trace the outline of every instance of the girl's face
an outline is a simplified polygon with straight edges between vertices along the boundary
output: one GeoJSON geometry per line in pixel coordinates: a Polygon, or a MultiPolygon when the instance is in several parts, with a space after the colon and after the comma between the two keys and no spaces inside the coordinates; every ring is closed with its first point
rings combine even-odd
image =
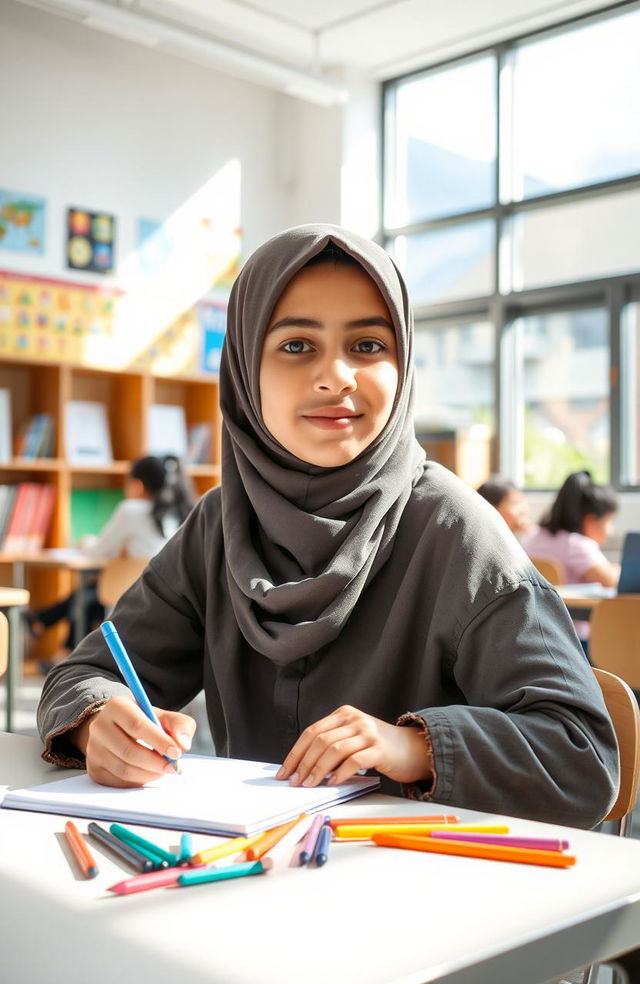
{"type": "Polygon", "coordinates": [[[515,533],[522,533],[529,529],[530,523],[528,505],[522,492],[518,489],[513,489],[508,491],[497,507],[499,513],[502,515],[510,529],[515,533]]]}
{"type": "Polygon", "coordinates": [[[388,308],[374,281],[362,269],[332,264],[323,264],[301,270],[288,284],[275,306],[264,341],[260,369],[261,416],[269,432],[287,450],[301,460],[323,467],[336,467],[352,461],[374,441],[389,420],[398,384],[398,365],[394,327],[388,308]]]}
{"type": "Polygon", "coordinates": [[[594,540],[599,546],[603,545],[613,532],[615,516],[615,513],[609,513],[599,517],[594,514],[586,514],[583,520],[583,534],[594,540]]]}

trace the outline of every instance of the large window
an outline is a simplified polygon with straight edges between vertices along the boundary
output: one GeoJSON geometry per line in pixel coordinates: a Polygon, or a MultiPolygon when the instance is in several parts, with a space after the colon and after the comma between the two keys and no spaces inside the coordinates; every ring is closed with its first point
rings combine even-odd
{"type": "Polygon", "coordinates": [[[483,427],[495,435],[492,465],[530,488],[555,488],[570,470],[587,466],[599,480],[625,487],[640,487],[640,302],[640,3],[634,2],[386,83],[384,99],[384,242],[406,275],[416,315],[417,427],[420,432],[439,421],[460,431],[483,427]]]}

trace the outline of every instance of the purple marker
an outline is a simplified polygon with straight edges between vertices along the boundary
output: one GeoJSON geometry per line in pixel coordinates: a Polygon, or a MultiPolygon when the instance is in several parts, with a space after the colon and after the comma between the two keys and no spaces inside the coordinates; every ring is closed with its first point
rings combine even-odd
{"type": "Polygon", "coordinates": [[[319,833],[325,819],[322,814],[316,814],[312,823],[305,837],[299,857],[300,866],[306,864],[313,857],[319,833]]]}
{"type": "Polygon", "coordinates": [[[560,852],[569,848],[569,841],[547,838],[538,838],[478,833],[470,833],[439,830],[431,832],[430,836],[435,839],[456,840],[478,843],[491,844],[530,849],[535,850],[547,850],[560,852]]]}

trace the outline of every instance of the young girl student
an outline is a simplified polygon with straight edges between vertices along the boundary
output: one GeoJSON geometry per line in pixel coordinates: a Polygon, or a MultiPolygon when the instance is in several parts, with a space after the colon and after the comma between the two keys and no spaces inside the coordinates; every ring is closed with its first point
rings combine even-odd
{"type": "Polygon", "coordinates": [[[333,225],[295,227],[268,241],[247,261],[232,290],[220,376],[223,435],[222,485],[208,493],[116,607],[112,616],[165,730],[153,726],[133,702],[98,631],[85,638],[68,661],[47,677],[38,711],[46,761],[85,768],[98,783],[132,787],[155,779],[189,744],[196,723],[179,710],[203,688],[217,754],[282,763],[279,778],[293,784],[341,783],[360,769],[378,770],[387,790],[441,803],[589,827],[605,816],[617,789],[617,743],[595,679],[583,656],[563,603],[534,569],[496,511],[443,467],[426,461],[413,430],[412,318],[406,287],[391,258],[377,245],[333,225]]]}
{"type": "Polygon", "coordinates": [[[523,546],[529,556],[557,562],[562,567],[565,583],[597,582],[610,587],[618,585],[620,566],[609,561],[602,552],[601,547],[611,534],[617,506],[617,501],[614,491],[607,486],[594,483],[588,471],[579,471],[571,474],[566,478],[546,516],[541,521],[539,527],[523,540],[523,546]]]}
{"type": "MultiPolygon", "coordinates": [[[[82,546],[83,556],[99,558],[114,558],[120,556],[150,558],[160,550],[186,517],[193,504],[193,497],[188,487],[178,459],[174,456],[145,456],[134,461],[126,481],[124,501],[120,502],[100,534],[82,546]]],[[[65,659],[78,642],[76,626],[73,621],[73,596],[69,596],[49,606],[26,613],[26,621],[32,636],[40,638],[47,629],[64,619],[69,620],[69,628],[64,645],[52,659],[52,664],[65,659]]],[[[97,599],[96,584],[87,584],[84,600],[88,625],[98,624],[104,617],[104,608],[97,599]]]]}

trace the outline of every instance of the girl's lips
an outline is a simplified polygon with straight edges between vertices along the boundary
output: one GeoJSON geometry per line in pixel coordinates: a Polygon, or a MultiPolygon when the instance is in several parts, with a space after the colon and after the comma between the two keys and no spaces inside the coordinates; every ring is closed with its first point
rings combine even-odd
{"type": "Polygon", "coordinates": [[[331,410],[328,414],[327,410],[315,413],[303,415],[303,419],[315,426],[322,429],[337,430],[345,429],[351,426],[353,422],[363,415],[345,411],[337,411],[331,410]]]}

